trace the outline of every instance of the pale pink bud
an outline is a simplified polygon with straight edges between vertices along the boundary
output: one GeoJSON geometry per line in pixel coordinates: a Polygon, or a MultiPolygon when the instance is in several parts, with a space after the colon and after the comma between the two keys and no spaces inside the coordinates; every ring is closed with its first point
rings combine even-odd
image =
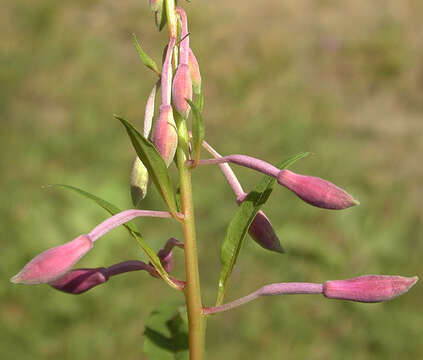
{"type": "Polygon", "coordinates": [[[148,181],[149,178],[147,169],[137,156],[134,162],[131,173],[130,185],[130,189],[132,201],[134,206],[138,207],[143,199],[144,199],[147,193],[148,181]]]}
{"type": "Polygon", "coordinates": [[[27,264],[24,267],[18,274],[11,278],[12,283],[31,284],[48,283],[58,278],[71,269],[73,265],[93,247],[93,243],[91,239],[88,235],[82,235],[67,243],[47,250],[38,255],[27,264]]]}
{"type": "Polygon", "coordinates": [[[410,277],[378,275],[367,275],[351,279],[328,281],[323,284],[323,295],[328,298],[348,300],[367,303],[387,301],[395,298],[407,292],[417,281],[419,277],[410,277]]]}
{"type": "Polygon", "coordinates": [[[193,92],[198,95],[201,91],[201,77],[199,65],[197,60],[191,48],[189,48],[189,50],[188,57],[189,55],[188,62],[192,83],[193,88],[193,92]]]}
{"type": "Polygon", "coordinates": [[[104,283],[108,280],[107,269],[103,268],[85,269],[79,269],[71,270],[61,277],[49,283],[53,287],[58,290],[68,293],[73,294],[79,294],[87,291],[96,286],[104,283]]]}
{"type": "Polygon", "coordinates": [[[165,162],[168,167],[173,160],[176,151],[178,140],[176,125],[174,120],[172,107],[169,105],[161,105],[159,111],[159,116],[157,120],[154,133],[153,142],[158,151],[161,155],[165,162]]]}
{"type": "Polygon", "coordinates": [[[180,64],[178,67],[173,80],[172,87],[172,97],[175,108],[178,112],[183,118],[187,118],[190,110],[190,106],[186,100],[187,99],[192,100],[192,83],[191,79],[189,66],[186,64],[180,64]]]}
{"type": "Polygon", "coordinates": [[[359,204],[359,202],[346,192],[332,183],[317,177],[300,175],[287,170],[281,170],[277,176],[277,180],[279,184],[284,186],[293,192],[304,201],[314,206],[322,208],[338,210],[344,209],[359,204]]]}

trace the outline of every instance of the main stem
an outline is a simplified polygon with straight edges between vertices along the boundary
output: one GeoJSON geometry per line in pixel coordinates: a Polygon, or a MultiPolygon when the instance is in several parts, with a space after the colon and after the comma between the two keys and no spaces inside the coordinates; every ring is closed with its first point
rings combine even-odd
{"type": "Polygon", "coordinates": [[[205,338],[205,318],[202,312],[202,303],[201,298],[197,251],[195,228],[195,223],[192,193],[191,176],[190,169],[187,167],[185,154],[182,147],[178,147],[177,154],[177,162],[179,170],[180,190],[181,194],[182,212],[184,215],[183,225],[185,254],[186,284],[184,290],[187,308],[189,331],[189,338],[190,360],[201,360],[204,358],[205,338]]]}
{"type": "MultiPolygon", "coordinates": [[[[203,310],[201,297],[197,250],[196,239],[194,209],[193,204],[191,176],[191,170],[187,165],[186,151],[188,150],[188,133],[185,120],[177,118],[176,119],[178,131],[178,146],[176,154],[176,159],[179,172],[179,176],[182,212],[184,216],[182,224],[184,236],[186,282],[184,290],[188,317],[189,337],[189,346],[190,360],[203,360],[205,348],[205,317],[202,312],[203,310]]],[[[175,0],[165,0],[165,2],[170,39],[176,39],[177,35],[177,21],[175,11],[175,0]]]]}

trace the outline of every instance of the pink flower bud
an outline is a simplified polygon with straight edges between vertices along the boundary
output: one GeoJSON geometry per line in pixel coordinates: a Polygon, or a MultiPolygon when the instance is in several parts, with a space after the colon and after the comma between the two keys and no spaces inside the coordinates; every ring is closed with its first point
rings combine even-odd
{"type": "Polygon", "coordinates": [[[332,183],[317,177],[300,175],[287,170],[281,170],[277,176],[277,180],[279,184],[284,186],[293,192],[304,201],[314,206],[327,209],[341,210],[359,204],[359,202],[346,192],[332,183]]]}
{"type": "Polygon", "coordinates": [[[109,277],[105,268],[96,268],[94,269],[79,269],[71,270],[61,277],[49,283],[53,287],[58,290],[68,293],[73,294],[80,294],[87,291],[96,286],[105,283],[109,277]]]}
{"type": "Polygon", "coordinates": [[[395,298],[407,292],[417,281],[419,277],[386,276],[382,275],[367,275],[351,279],[328,281],[323,284],[323,295],[328,298],[348,300],[367,303],[387,301],[395,298]]]}
{"type": "MultiPolygon", "coordinates": [[[[248,230],[249,234],[253,239],[256,243],[265,249],[281,253],[284,253],[284,250],[269,220],[263,211],[259,210],[252,222],[248,230]]],[[[248,194],[244,193],[238,197],[237,202],[239,205],[243,202],[248,194]]]]}
{"type": "Polygon", "coordinates": [[[82,235],[67,243],[47,250],[38,255],[27,264],[24,267],[18,274],[11,278],[12,283],[31,284],[48,283],[58,278],[71,269],[73,265],[93,247],[93,243],[91,239],[88,235],[82,235]]]}
{"type": "Polygon", "coordinates": [[[188,57],[189,55],[188,62],[192,83],[193,88],[193,92],[198,95],[201,91],[201,77],[199,65],[197,60],[191,48],[189,48],[188,52],[189,50],[188,57]]]}
{"type": "Polygon", "coordinates": [[[284,250],[281,245],[279,239],[276,234],[269,220],[265,214],[260,210],[255,217],[252,222],[248,230],[250,235],[254,240],[257,244],[266,249],[281,253],[284,253],[284,250]]]}
{"type": "Polygon", "coordinates": [[[183,118],[187,118],[190,110],[190,107],[186,99],[192,100],[192,83],[191,79],[189,66],[186,64],[180,64],[178,67],[173,80],[172,87],[172,97],[175,108],[178,112],[183,118]]]}
{"type": "Polygon", "coordinates": [[[153,142],[159,152],[164,160],[167,166],[169,166],[173,160],[176,151],[178,140],[176,125],[174,120],[172,107],[169,105],[161,105],[159,111],[159,116],[156,123],[154,134],[153,142]]]}

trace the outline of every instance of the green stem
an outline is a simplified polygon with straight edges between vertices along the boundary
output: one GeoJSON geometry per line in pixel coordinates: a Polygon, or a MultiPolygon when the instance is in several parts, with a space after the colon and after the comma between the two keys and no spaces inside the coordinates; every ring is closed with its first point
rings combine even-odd
{"type": "Polygon", "coordinates": [[[181,194],[182,212],[184,215],[183,225],[185,254],[186,280],[186,285],[184,289],[188,315],[189,335],[190,360],[202,360],[204,356],[205,334],[205,318],[202,312],[202,307],[198,266],[194,211],[192,197],[191,175],[190,170],[187,166],[185,154],[182,148],[178,146],[177,155],[177,162],[179,170],[180,188],[181,194]]]}
{"type": "MultiPolygon", "coordinates": [[[[192,193],[191,174],[191,170],[187,165],[187,146],[189,138],[185,120],[177,116],[178,140],[178,146],[176,155],[176,159],[179,172],[179,176],[182,211],[184,218],[182,224],[184,236],[186,283],[184,291],[186,302],[188,318],[189,336],[189,346],[190,360],[203,360],[205,348],[205,332],[206,318],[203,314],[203,310],[201,298],[196,239],[194,211],[192,193]]],[[[176,39],[177,35],[177,22],[175,10],[175,0],[165,0],[169,33],[170,39],[176,39]]]]}

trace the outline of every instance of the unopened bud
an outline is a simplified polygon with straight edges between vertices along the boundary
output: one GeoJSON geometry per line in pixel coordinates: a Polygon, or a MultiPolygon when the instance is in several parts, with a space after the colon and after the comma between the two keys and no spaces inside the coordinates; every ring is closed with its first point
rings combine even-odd
{"type": "Polygon", "coordinates": [[[252,222],[248,230],[250,235],[254,240],[257,244],[266,249],[277,252],[281,253],[285,252],[281,245],[280,241],[273,228],[270,221],[264,213],[260,210],[255,217],[252,222]]]}
{"type": "Polygon", "coordinates": [[[137,209],[140,203],[145,197],[147,193],[148,181],[149,177],[148,176],[148,171],[147,169],[138,157],[136,157],[132,168],[130,186],[131,196],[133,204],[137,209]]]}
{"type": "Polygon", "coordinates": [[[174,120],[172,107],[169,105],[161,105],[159,111],[159,116],[156,123],[154,134],[153,142],[158,151],[161,155],[165,162],[168,167],[173,160],[176,151],[178,140],[176,125],[174,120]]]}
{"type": "Polygon", "coordinates": [[[164,6],[164,0],[150,0],[150,7],[151,9],[154,13],[156,25],[159,29],[161,31],[166,22],[166,12],[164,6]]]}
{"type": "Polygon", "coordinates": [[[341,210],[359,204],[359,202],[342,189],[330,182],[317,177],[300,175],[287,170],[281,170],[277,176],[277,180],[279,184],[284,186],[293,192],[304,201],[314,206],[327,209],[341,210]]]}
{"type": "Polygon", "coordinates": [[[173,251],[168,251],[165,249],[161,249],[157,254],[160,260],[163,267],[168,273],[173,269],[174,265],[174,260],[173,251]]]}
{"type": "Polygon", "coordinates": [[[18,274],[11,278],[12,283],[31,284],[48,283],[58,278],[71,269],[73,265],[93,247],[93,243],[91,239],[88,235],[82,235],[67,243],[50,249],[43,252],[30,261],[18,274]]]}
{"type": "Polygon", "coordinates": [[[188,59],[188,63],[190,71],[191,79],[192,81],[193,91],[196,95],[200,94],[201,90],[201,77],[199,65],[197,60],[191,48],[189,48],[188,59]]]}
{"type": "Polygon", "coordinates": [[[335,299],[341,299],[367,303],[388,301],[397,297],[407,292],[417,281],[419,277],[386,276],[387,275],[367,275],[351,279],[328,281],[323,284],[323,293],[325,297],[335,299]]]}
{"type": "MultiPolygon", "coordinates": [[[[285,252],[283,248],[277,235],[276,234],[270,221],[263,211],[259,210],[252,222],[248,230],[249,234],[256,243],[265,249],[281,253],[285,252]]],[[[245,193],[237,199],[237,203],[240,204],[244,201],[247,196],[248,195],[245,193]]]]}
{"type": "Polygon", "coordinates": [[[162,8],[163,4],[163,0],[150,0],[150,7],[153,12],[155,12],[162,8]]]}
{"type": "Polygon", "coordinates": [[[180,64],[178,67],[173,80],[172,87],[172,97],[175,108],[178,112],[183,118],[187,118],[190,110],[190,106],[186,100],[187,99],[192,100],[192,83],[191,79],[189,66],[186,64],[180,64]]]}
{"type": "Polygon", "coordinates": [[[79,269],[71,270],[61,277],[49,283],[53,287],[58,290],[68,293],[73,294],[80,294],[87,291],[96,286],[105,283],[108,279],[107,270],[104,268],[96,268],[92,269],[79,269]]]}

